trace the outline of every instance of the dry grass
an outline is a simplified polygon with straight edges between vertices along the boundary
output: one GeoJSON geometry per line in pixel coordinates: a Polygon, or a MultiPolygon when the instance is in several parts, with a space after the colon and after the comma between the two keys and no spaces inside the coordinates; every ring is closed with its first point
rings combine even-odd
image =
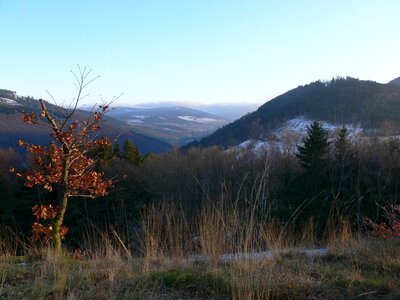
{"type": "Polygon", "coordinates": [[[14,232],[1,229],[0,281],[0,299],[238,299],[370,299],[383,298],[394,299],[400,296],[400,240],[384,241],[364,238],[351,232],[349,224],[346,220],[337,221],[328,226],[324,241],[329,250],[326,255],[310,256],[297,250],[320,245],[312,220],[300,228],[274,221],[267,222],[258,220],[254,203],[245,207],[231,206],[222,200],[200,210],[197,218],[189,218],[179,206],[170,203],[151,206],[144,212],[142,228],[138,234],[142,252],[133,253],[131,244],[127,243],[113,228],[103,233],[95,229],[84,238],[84,251],[79,255],[71,253],[56,255],[48,248],[36,248],[19,240],[14,232]],[[272,250],[272,258],[251,258],[254,251],[272,250]],[[245,254],[229,261],[220,258],[226,253],[245,254]],[[284,252],[278,250],[283,248],[289,249],[284,252]],[[18,256],[17,252],[25,252],[18,256]]]}
{"type": "Polygon", "coordinates": [[[117,249],[101,256],[79,260],[72,258],[70,254],[55,255],[52,251],[44,249],[40,255],[18,257],[12,256],[1,256],[0,261],[0,296],[5,299],[226,299],[349,299],[353,298],[370,299],[382,298],[393,299],[400,296],[400,266],[399,241],[377,241],[359,240],[354,243],[349,243],[347,249],[333,250],[321,257],[311,257],[298,252],[290,252],[276,256],[274,259],[244,259],[216,265],[212,263],[171,265],[170,263],[160,264],[150,270],[145,268],[147,258],[136,258],[130,259],[120,255],[117,249]]]}

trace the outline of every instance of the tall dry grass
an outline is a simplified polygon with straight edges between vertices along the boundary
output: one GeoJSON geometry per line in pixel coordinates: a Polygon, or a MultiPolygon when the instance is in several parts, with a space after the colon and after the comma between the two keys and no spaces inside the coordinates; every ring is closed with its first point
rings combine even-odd
{"type": "Polygon", "coordinates": [[[269,220],[260,216],[256,200],[241,205],[222,199],[201,208],[195,217],[190,217],[179,205],[169,202],[150,205],[143,212],[142,225],[136,240],[140,247],[136,247],[112,228],[102,231],[96,227],[86,233],[82,245],[83,255],[79,257],[67,252],[57,255],[49,248],[39,249],[40,255],[28,255],[23,266],[0,261],[3,271],[0,275],[0,292],[15,298],[20,297],[10,291],[10,278],[15,278],[15,291],[24,290],[21,297],[45,299],[141,299],[214,297],[229,298],[238,300],[247,299],[336,298],[342,294],[349,297],[377,296],[380,288],[396,291],[399,261],[398,252],[398,243],[384,244],[377,243],[373,244],[352,233],[348,220],[332,217],[322,238],[317,234],[315,222],[311,219],[300,228],[292,224],[284,224],[275,219],[269,220]],[[323,257],[311,256],[294,249],[328,245],[330,250],[323,257]],[[251,256],[256,252],[272,250],[272,257],[251,256]],[[231,260],[225,258],[230,253],[231,260]],[[141,251],[134,252],[135,247],[141,251]]]}
{"type": "Polygon", "coordinates": [[[278,253],[284,249],[303,248],[345,247],[354,240],[352,231],[348,220],[339,216],[337,219],[330,218],[325,226],[325,230],[322,235],[317,229],[317,225],[313,218],[301,226],[296,223],[283,223],[275,219],[267,219],[260,215],[258,198],[241,205],[222,198],[214,203],[208,203],[201,207],[195,217],[189,217],[179,205],[169,202],[161,203],[147,207],[142,219],[141,243],[144,257],[149,261],[159,266],[164,262],[180,262],[188,258],[192,257],[194,261],[198,260],[216,264],[220,263],[222,257],[225,261],[228,254],[234,257],[251,257],[252,254],[267,251],[278,253]]]}
{"type": "Polygon", "coordinates": [[[0,224],[0,255],[14,256],[18,255],[22,255],[33,252],[37,248],[25,235],[21,233],[17,226],[15,224],[13,227],[2,224],[0,224]]]}

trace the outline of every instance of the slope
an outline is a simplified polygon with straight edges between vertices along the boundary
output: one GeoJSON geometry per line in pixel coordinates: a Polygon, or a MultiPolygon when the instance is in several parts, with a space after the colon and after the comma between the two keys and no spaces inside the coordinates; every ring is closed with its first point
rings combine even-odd
{"type": "Polygon", "coordinates": [[[251,139],[263,138],[272,133],[286,122],[297,117],[303,117],[313,120],[324,121],[339,125],[351,123],[357,124],[365,130],[378,132],[384,127],[396,132],[400,131],[400,86],[392,84],[382,84],[371,81],[363,81],[349,77],[345,78],[337,78],[330,81],[317,81],[304,86],[300,86],[281,95],[267,102],[255,111],[218,130],[213,134],[191,145],[201,146],[220,145],[226,147],[236,145],[246,140],[251,139]]]}

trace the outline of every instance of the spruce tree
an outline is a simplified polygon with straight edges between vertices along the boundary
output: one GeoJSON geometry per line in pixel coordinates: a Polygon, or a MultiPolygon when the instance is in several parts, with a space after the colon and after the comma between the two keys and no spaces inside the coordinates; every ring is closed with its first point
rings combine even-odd
{"type": "Polygon", "coordinates": [[[342,202],[344,206],[346,205],[345,200],[350,199],[354,196],[354,181],[351,179],[356,177],[357,163],[354,159],[355,158],[355,154],[351,148],[347,129],[344,125],[338,132],[334,145],[335,163],[332,170],[332,183],[334,188],[335,193],[334,197],[342,202]]]}
{"type": "Polygon", "coordinates": [[[318,171],[324,164],[327,151],[327,148],[329,144],[327,140],[328,135],[327,131],[323,129],[322,125],[319,122],[315,121],[307,128],[307,136],[303,140],[303,146],[298,145],[297,148],[298,152],[296,155],[300,161],[301,166],[307,171],[312,171],[310,172],[318,171]]]}
{"type": "Polygon", "coordinates": [[[120,158],[121,156],[121,151],[120,146],[118,142],[116,142],[113,146],[113,153],[114,157],[120,158]]]}
{"type": "Polygon", "coordinates": [[[112,159],[114,155],[113,150],[111,145],[102,145],[98,147],[94,150],[95,156],[99,159],[105,161],[111,160],[112,159]]]}
{"type": "Polygon", "coordinates": [[[334,144],[335,148],[335,157],[337,161],[339,164],[343,164],[345,161],[348,155],[348,150],[349,144],[348,133],[347,129],[344,125],[339,131],[337,135],[337,137],[334,144]]]}
{"type": "Polygon", "coordinates": [[[328,173],[327,154],[329,143],[327,139],[328,133],[322,127],[320,123],[315,121],[307,129],[307,135],[303,140],[303,145],[297,145],[298,152],[297,156],[304,171],[296,180],[296,195],[292,204],[297,209],[302,205],[301,215],[297,218],[299,222],[308,222],[312,217],[317,227],[317,231],[321,233],[329,212],[331,204],[329,200],[329,189],[330,185],[328,173]],[[306,200],[307,204],[303,205],[306,200]]]}
{"type": "Polygon", "coordinates": [[[140,153],[130,140],[126,140],[123,146],[123,159],[135,165],[139,165],[142,160],[141,154],[140,153]]]}

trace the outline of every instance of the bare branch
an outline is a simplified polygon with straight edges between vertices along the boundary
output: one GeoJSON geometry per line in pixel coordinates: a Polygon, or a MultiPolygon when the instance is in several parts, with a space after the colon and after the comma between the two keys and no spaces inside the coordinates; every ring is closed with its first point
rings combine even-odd
{"type": "Polygon", "coordinates": [[[55,133],[58,133],[60,130],[57,125],[54,118],[52,117],[48,111],[44,101],[45,100],[41,99],[39,101],[41,105],[42,111],[42,113],[44,116],[48,121],[51,125],[52,128],[55,133]]]}
{"type": "Polygon", "coordinates": [[[57,103],[55,99],[51,93],[46,89],[46,92],[50,97],[53,101],[54,104],[57,105],[57,103]]]}
{"type": "Polygon", "coordinates": [[[63,122],[60,127],[61,130],[65,127],[71,117],[75,112],[77,108],[80,101],[88,96],[89,94],[82,96],[82,92],[85,88],[86,87],[95,80],[99,78],[101,76],[97,76],[87,81],[87,79],[92,70],[90,70],[86,71],[86,65],[83,70],[80,67],[78,63],[79,76],[79,78],[77,74],[71,70],[71,72],[74,76],[76,80],[76,83],[74,83],[78,91],[78,93],[76,97],[72,102],[74,102],[74,106],[68,115],[66,115],[63,122]]]}

